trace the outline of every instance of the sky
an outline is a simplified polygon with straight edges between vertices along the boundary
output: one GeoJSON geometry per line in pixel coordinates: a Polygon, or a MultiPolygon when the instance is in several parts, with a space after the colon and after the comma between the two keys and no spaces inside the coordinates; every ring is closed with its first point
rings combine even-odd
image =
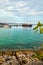
{"type": "Polygon", "coordinates": [[[0,24],[1,22],[8,23],[22,23],[26,21],[27,22],[32,23],[34,23],[32,24],[37,23],[37,21],[41,21],[43,24],[43,0],[0,0],[0,24]]]}

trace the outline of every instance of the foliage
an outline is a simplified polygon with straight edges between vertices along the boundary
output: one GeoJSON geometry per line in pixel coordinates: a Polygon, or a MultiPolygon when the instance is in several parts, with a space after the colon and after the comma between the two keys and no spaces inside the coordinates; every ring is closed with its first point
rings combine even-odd
{"type": "Polygon", "coordinates": [[[34,58],[35,57],[42,61],[43,61],[43,45],[42,43],[40,47],[34,47],[34,51],[36,54],[32,57],[34,58]]]}
{"type": "Polygon", "coordinates": [[[32,29],[35,30],[36,33],[39,29],[41,35],[42,33],[43,35],[43,26],[42,28],[43,24],[39,22],[38,22],[34,28],[32,29]]]}
{"type": "MultiPolygon", "coordinates": [[[[43,44],[41,44],[40,48],[41,46],[41,51],[39,47],[39,50],[36,46],[34,49],[36,53],[36,56],[34,56],[38,58],[38,59],[43,61],[43,44]]],[[[42,33],[43,35],[43,24],[39,22],[38,22],[34,28],[32,29],[35,30],[35,34],[39,29],[41,35],[42,33]]]]}
{"type": "Polygon", "coordinates": [[[43,50],[43,42],[41,45],[41,49],[43,50]]]}
{"type": "Polygon", "coordinates": [[[37,57],[38,59],[43,61],[43,51],[39,51],[35,54],[37,54],[37,57]]]}
{"type": "Polygon", "coordinates": [[[43,48],[43,44],[41,44],[42,49],[43,48]]]}

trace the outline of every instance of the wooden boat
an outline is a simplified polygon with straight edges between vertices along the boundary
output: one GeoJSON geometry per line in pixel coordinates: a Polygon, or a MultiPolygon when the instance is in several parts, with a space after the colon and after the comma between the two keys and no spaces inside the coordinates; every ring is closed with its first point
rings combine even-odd
{"type": "Polygon", "coordinates": [[[32,27],[32,24],[22,24],[22,27],[32,27]]]}

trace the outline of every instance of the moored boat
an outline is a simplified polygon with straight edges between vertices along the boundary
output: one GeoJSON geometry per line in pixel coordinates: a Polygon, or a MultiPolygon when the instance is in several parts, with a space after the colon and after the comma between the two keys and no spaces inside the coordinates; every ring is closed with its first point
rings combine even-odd
{"type": "Polygon", "coordinates": [[[22,24],[22,27],[32,27],[32,24],[22,24]]]}

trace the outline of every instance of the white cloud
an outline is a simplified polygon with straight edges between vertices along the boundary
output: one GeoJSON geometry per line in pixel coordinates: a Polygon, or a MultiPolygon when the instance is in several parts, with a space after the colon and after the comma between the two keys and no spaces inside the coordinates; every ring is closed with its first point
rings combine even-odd
{"type": "Polygon", "coordinates": [[[0,10],[0,14],[2,15],[9,16],[13,16],[13,12],[9,12],[5,10],[1,9],[0,10]]]}
{"type": "Polygon", "coordinates": [[[25,18],[24,19],[29,17],[33,17],[33,19],[36,15],[37,17],[41,15],[42,17],[43,13],[43,3],[41,3],[42,0],[41,1],[37,0],[0,0],[0,16],[3,15],[4,15],[6,16],[4,17],[9,16],[10,19],[10,15],[12,18],[12,16],[17,19],[18,17],[18,19],[23,18],[21,19],[25,18]]]}
{"type": "Polygon", "coordinates": [[[26,3],[23,1],[18,2],[16,3],[17,7],[22,7],[26,6],[26,3]]]}
{"type": "Polygon", "coordinates": [[[0,0],[0,4],[4,4],[9,3],[9,0],[0,0]]]}
{"type": "Polygon", "coordinates": [[[5,10],[1,9],[0,10],[0,14],[2,14],[6,12],[5,10]]]}
{"type": "Polygon", "coordinates": [[[9,7],[4,8],[9,11],[14,10],[14,7],[12,6],[7,6],[9,7]]]}
{"type": "Polygon", "coordinates": [[[41,15],[43,14],[43,11],[31,11],[30,10],[29,15],[34,15],[32,16],[38,15],[36,16],[41,15]]]}
{"type": "Polygon", "coordinates": [[[13,12],[7,12],[7,10],[4,14],[4,15],[9,16],[13,16],[13,12]]]}
{"type": "Polygon", "coordinates": [[[3,4],[5,1],[6,0],[0,0],[0,4],[3,4]]]}

